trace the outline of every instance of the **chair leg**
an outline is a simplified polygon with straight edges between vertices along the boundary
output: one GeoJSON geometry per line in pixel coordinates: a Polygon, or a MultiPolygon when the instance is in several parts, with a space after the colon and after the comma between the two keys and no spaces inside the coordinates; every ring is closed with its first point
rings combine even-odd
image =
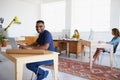
{"type": "Polygon", "coordinates": [[[117,61],[117,57],[118,56],[114,55],[114,59],[115,67],[118,67],[117,61]]]}
{"type": "Polygon", "coordinates": [[[52,79],[54,80],[53,70],[51,70],[52,75],[52,79]]]}
{"type": "Polygon", "coordinates": [[[76,60],[78,57],[78,53],[76,53],[76,60]]]}
{"type": "Polygon", "coordinates": [[[86,53],[84,50],[84,55],[85,57],[85,53],[86,53]]]}
{"type": "Polygon", "coordinates": [[[66,56],[68,55],[67,52],[68,53],[66,49],[66,56]]]}
{"type": "Polygon", "coordinates": [[[30,80],[36,80],[37,79],[37,75],[35,73],[35,77],[34,79],[34,74],[33,72],[30,80]]]}
{"type": "Polygon", "coordinates": [[[70,57],[70,52],[68,55],[69,59],[70,57]]]}
{"type": "Polygon", "coordinates": [[[99,64],[102,64],[103,57],[104,57],[103,53],[102,53],[100,58],[99,61],[100,59],[99,64]]]}
{"type": "Polygon", "coordinates": [[[34,73],[32,73],[31,80],[33,80],[33,77],[34,73]]]}
{"type": "Polygon", "coordinates": [[[34,75],[34,71],[32,74],[31,79],[32,80],[36,80],[37,78],[38,73],[39,69],[38,67],[36,74],[35,73],[35,78],[33,79],[34,75]]]}

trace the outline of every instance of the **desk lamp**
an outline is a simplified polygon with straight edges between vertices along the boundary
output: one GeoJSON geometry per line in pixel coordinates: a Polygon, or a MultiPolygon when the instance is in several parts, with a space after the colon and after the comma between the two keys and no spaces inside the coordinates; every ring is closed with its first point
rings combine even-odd
{"type": "Polygon", "coordinates": [[[6,31],[7,31],[9,27],[13,24],[21,24],[21,23],[16,15],[14,18],[10,23],[4,30],[0,36],[0,41],[4,41],[6,31]]]}

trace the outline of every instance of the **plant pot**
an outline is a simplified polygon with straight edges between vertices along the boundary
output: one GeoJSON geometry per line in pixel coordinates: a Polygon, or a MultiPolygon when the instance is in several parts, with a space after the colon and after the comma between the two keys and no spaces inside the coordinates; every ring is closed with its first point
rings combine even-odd
{"type": "Polygon", "coordinates": [[[7,46],[6,41],[1,41],[3,42],[0,42],[1,47],[6,47],[7,46]]]}

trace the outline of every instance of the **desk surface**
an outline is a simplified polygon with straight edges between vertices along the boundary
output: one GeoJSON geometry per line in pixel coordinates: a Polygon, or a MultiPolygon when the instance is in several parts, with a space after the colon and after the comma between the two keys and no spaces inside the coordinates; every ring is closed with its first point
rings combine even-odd
{"type": "MultiPolygon", "coordinates": [[[[24,60],[30,60],[26,62],[31,62],[39,61],[39,58],[41,58],[45,56],[53,57],[50,55],[58,55],[58,53],[57,52],[53,52],[51,51],[45,50],[45,54],[39,54],[41,55],[35,54],[19,54],[21,53],[17,54],[18,53],[14,54],[16,53],[12,54],[8,54],[4,52],[1,52],[1,54],[5,56],[14,62],[16,60],[20,60],[18,59],[24,60]],[[35,57],[36,60],[34,60],[35,57]],[[38,57],[38,61],[37,59],[38,57]]],[[[50,59],[48,58],[47,58],[48,60],[50,59]]],[[[25,62],[27,61],[23,61],[25,62]]],[[[44,60],[44,59],[43,58],[43,60],[44,60]]],[[[45,60],[46,60],[46,59],[45,58],[45,60]]]]}
{"type": "Polygon", "coordinates": [[[82,41],[82,39],[77,40],[75,39],[56,39],[53,41],[82,41]]]}

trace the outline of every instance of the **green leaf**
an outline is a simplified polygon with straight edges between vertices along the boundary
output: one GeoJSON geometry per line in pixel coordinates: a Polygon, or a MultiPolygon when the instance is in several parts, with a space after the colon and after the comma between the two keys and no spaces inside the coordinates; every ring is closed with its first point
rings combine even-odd
{"type": "Polygon", "coordinates": [[[5,37],[4,38],[1,34],[0,36],[0,42],[4,41],[5,37]]]}

